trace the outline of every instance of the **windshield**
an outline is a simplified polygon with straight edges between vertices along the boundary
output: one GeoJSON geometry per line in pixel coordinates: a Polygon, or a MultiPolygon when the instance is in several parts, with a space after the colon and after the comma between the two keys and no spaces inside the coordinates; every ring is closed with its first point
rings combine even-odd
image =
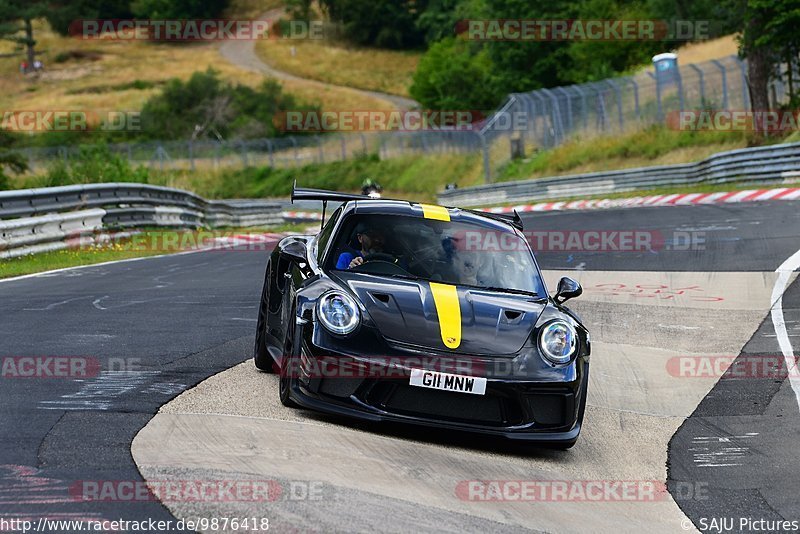
{"type": "Polygon", "coordinates": [[[328,257],[326,267],[330,269],[416,279],[497,290],[507,290],[543,296],[545,291],[532,255],[525,241],[510,230],[500,230],[473,224],[434,220],[402,215],[352,215],[345,221],[328,257]]]}

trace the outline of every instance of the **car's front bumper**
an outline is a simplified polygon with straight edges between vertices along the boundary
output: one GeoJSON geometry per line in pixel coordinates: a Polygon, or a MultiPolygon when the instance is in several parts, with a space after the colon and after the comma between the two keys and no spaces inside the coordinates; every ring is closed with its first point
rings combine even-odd
{"type": "Polygon", "coordinates": [[[299,405],[313,410],[375,422],[396,422],[484,434],[515,440],[542,442],[557,445],[569,445],[575,442],[581,429],[588,376],[588,361],[579,358],[571,380],[546,382],[516,378],[487,377],[486,392],[482,395],[437,390],[409,385],[410,368],[380,370],[387,360],[358,356],[335,356],[369,364],[369,375],[357,373],[341,374],[308,372],[309,367],[318,370],[318,358],[330,358],[330,351],[321,356],[320,348],[303,343],[302,357],[299,363],[301,370],[292,381],[291,397],[299,405]]]}

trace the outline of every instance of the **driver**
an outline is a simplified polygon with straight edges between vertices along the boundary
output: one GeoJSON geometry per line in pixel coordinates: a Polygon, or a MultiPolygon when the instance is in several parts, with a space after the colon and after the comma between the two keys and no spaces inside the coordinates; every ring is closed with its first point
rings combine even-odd
{"type": "Polygon", "coordinates": [[[360,250],[351,252],[347,251],[340,254],[335,267],[338,270],[350,269],[364,263],[364,258],[370,254],[383,253],[384,249],[384,236],[381,230],[372,226],[362,222],[356,226],[356,237],[360,246],[360,250]]]}

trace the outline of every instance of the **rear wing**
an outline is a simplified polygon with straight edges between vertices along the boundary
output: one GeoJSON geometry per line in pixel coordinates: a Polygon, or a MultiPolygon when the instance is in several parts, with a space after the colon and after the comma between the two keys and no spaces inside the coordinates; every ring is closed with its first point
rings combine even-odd
{"type": "MultiPolygon", "coordinates": [[[[293,185],[291,196],[291,201],[300,200],[315,200],[322,201],[323,205],[321,227],[324,226],[326,206],[328,201],[341,202],[345,202],[353,200],[372,200],[369,196],[351,193],[346,193],[321,189],[307,188],[303,188],[297,187],[296,180],[293,185]]],[[[471,210],[465,210],[479,215],[509,224],[520,230],[523,230],[523,223],[517,211],[513,209],[513,215],[471,210]]]]}
{"type": "Polygon", "coordinates": [[[354,200],[370,200],[369,196],[351,193],[346,193],[321,189],[305,188],[297,187],[295,180],[292,191],[291,197],[291,201],[300,200],[318,200],[324,202],[332,201],[343,202],[354,200]]]}
{"type": "Polygon", "coordinates": [[[352,200],[370,200],[370,196],[349,193],[345,193],[321,189],[305,188],[298,188],[295,180],[293,184],[292,192],[290,198],[292,203],[296,200],[317,200],[322,202],[322,215],[320,229],[324,228],[325,220],[325,215],[328,201],[340,202],[344,202],[352,200]]]}

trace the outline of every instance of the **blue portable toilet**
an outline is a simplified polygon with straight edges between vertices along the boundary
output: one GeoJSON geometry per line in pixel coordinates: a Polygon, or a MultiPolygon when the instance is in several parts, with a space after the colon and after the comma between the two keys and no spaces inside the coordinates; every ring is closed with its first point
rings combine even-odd
{"type": "Polygon", "coordinates": [[[656,75],[656,79],[659,84],[664,83],[671,83],[677,81],[679,75],[677,62],[678,56],[674,53],[662,53],[653,56],[652,60],[655,68],[656,75]]]}

